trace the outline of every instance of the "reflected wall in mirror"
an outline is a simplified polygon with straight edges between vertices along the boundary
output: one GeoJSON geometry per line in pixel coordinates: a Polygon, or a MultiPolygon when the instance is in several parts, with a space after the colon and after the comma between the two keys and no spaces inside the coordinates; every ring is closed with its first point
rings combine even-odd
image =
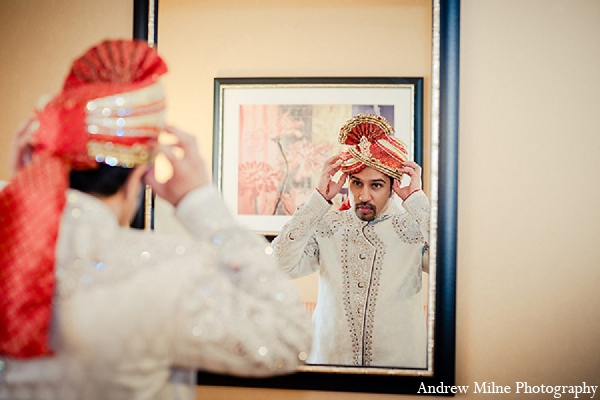
{"type": "MultiPolygon", "coordinates": [[[[198,2],[187,0],[160,0],[159,50],[173,69],[165,82],[171,99],[169,115],[193,132],[200,132],[200,152],[209,160],[211,152],[213,81],[215,77],[268,76],[424,76],[424,183],[432,204],[430,248],[431,273],[429,277],[428,338],[427,367],[422,369],[332,366],[306,366],[291,376],[262,379],[245,379],[202,373],[198,374],[199,384],[389,393],[418,393],[420,385],[451,384],[454,380],[454,360],[456,185],[459,1],[392,0],[366,1],[357,0],[349,2],[340,0],[279,2],[267,0],[248,5],[239,0],[198,2]]],[[[135,13],[136,21],[154,22],[159,20],[158,15],[135,13]]]]}

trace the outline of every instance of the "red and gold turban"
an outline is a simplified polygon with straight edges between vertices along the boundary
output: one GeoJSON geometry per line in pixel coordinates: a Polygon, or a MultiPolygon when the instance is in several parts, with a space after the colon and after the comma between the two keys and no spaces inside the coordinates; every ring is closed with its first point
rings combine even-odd
{"type": "Polygon", "coordinates": [[[393,136],[394,129],[385,118],[374,114],[360,114],[353,117],[340,129],[339,138],[339,143],[349,146],[341,155],[344,161],[341,168],[344,173],[354,174],[358,173],[368,166],[394,178],[402,179],[402,168],[408,156],[406,145],[401,141],[393,136]]]}
{"type": "Polygon", "coordinates": [[[143,41],[131,40],[107,40],[92,48],[74,62],[61,92],[35,115],[40,124],[34,136],[32,161],[17,172],[12,180],[0,193],[0,302],[0,354],[24,358],[51,354],[48,338],[55,277],[54,273],[55,249],[61,215],[65,202],[65,191],[69,185],[69,171],[93,169],[100,163],[129,168],[152,161],[154,144],[164,123],[165,101],[159,77],[167,71],[166,65],[156,52],[143,41]]]}

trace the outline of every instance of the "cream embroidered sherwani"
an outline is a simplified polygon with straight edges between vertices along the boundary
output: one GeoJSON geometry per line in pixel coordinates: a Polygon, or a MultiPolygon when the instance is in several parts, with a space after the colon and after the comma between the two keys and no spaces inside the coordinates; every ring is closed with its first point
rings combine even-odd
{"type": "Polygon", "coordinates": [[[296,278],[319,271],[318,301],[313,316],[314,336],[313,349],[307,362],[313,364],[322,364],[426,368],[427,340],[422,288],[423,255],[426,250],[429,227],[429,202],[423,191],[413,193],[400,207],[395,200],[390,200],[388,208],[370,222],[360,220],[353,209],[342,211],[330,211],[331,206],[316,190],[304,204],[299,207],[273,243],[280,267],[296,278]]]}
{"type": "Polygon", "coordinates": [[[195,190],[186,196],[176,208],[176,215],[194,236],[196,240],[176,240],[156,233],[119,227],[115,215],[99,200],[77,191],[68,191],[68,203],[63,214],[57,246],[56,283],[51,338],[55,356],[24,361],[3,358],[4,371],[0,371],[0,398],[5,399],[153,399],[195,398],[194,369],[248,376],[262,376],[295,371],[303,352],[309,353],[310,342],[310,320],[289,277],[277,269],[269,245],[263,238],[242,230],[234,223],[216,191],[208,187],[195,190]]]}

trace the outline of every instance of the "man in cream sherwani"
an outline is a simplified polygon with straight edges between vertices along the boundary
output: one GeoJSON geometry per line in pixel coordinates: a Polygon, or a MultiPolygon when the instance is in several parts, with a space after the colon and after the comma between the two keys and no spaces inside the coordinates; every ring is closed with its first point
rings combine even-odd
{"type": "Polygon", "coordinates": [[[131,40],[108,40],[96,45],[75,61],[61,92],[36,114],[37,124],[30,123],[18,135],[14,178],[0,192],[0,399],[84,399],[89,400],[194,399],[196,369],[243,376],[268,376],[294,372],[306,357],[310,344],[310,322],[290,279],[275,266],[269,243],[237,225],[215,189],[211,185],[194,137],[164,124],[165,98],[160,79],[167,67],[154,49],[143,42],[131,40]],[[150,231],[129,229],[144,183],[150,184],[156,194],[174,206],[175,214],[192,235],[185,241],[150,231]],[[151,164],[159,148],[174,169],[171,178],[161,183],[155,180],[151,164]],[[158,133],[165,132],[174,140],[174,145],[157,145],[158,133]]]}
{"type": "Polygon", "coordinates": [[[318,301],[313,315],[314,335],[313,348],[307,363],[359,366],[377,366],[411,368],[426,368],[427,340],[422,288],[422,273],[427,255],[430,211],[428,198],[421,189],[421,167],[408,159],[404,144],[392,136],[393,129],[385,119],[376,115],[357,115],[347,122],[340,131],[340,143],[349,146],[346,151],[326,162],[319,185],[306,202],[300,206],[273,242],[280,268],[297,278],[319,271],[318,301]],[[331,210],[331,200],[338,194],[347,180],[350,192],[349,204],[339,210],[331,210]],[[404,174],[410,176],[410,184],[401,187],[400,180],[404,174]],[[342,174],[337,182],[332,178],[340,169],[342,174]],[[402,204],[394,198],[396,194],[402,200],[402,204]]]}

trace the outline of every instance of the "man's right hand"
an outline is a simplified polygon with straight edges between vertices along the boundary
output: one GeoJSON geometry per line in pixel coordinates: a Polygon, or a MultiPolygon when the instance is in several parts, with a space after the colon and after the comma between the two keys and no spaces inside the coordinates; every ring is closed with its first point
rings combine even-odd
{"type": "Polygon", "coordinates": [[[171,126],[166,126],[165,131],[174,135],[179,141],[172,145],[159,145],[161,151],[165,156],[173,168],[173,173],[170,179],[163,183],[159,183],[155,177],[153,168],[146,174],[145,179],[146,183],[150,184],[155,193],[166,200],[173,205],[176,206],[183,197],[192,190],[210,183],[204,161],[198,153],[197,144],[195,137],[171,126]],[[179,157],[174,153],[174,147],[180,148],[183,152],[183,156],[179,157]]]}
{"type": "Polygon", "coordinates": [[[343,161],[338,154],[327,160],[324,165],[320,180],[317,189],[322,196],[328,201],[331,201],[341,190],[347,179],[348,175],[344,172],[336,183],[333,179],[334,175],[340,170],[343,161]]]}

